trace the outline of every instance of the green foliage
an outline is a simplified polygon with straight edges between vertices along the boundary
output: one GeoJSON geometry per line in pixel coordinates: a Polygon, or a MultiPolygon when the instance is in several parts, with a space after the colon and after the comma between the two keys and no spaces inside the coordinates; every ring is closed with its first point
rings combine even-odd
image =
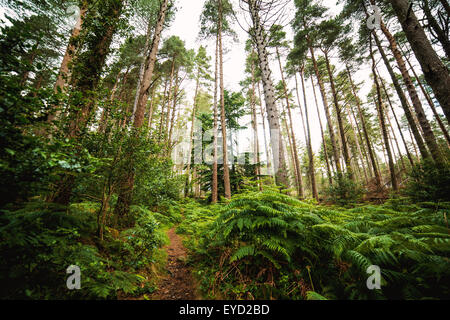
{"type": "Polygon", "coordinates": [[[358,183],[353,181],[345,175],[336,175],[333,179],[333,184],[328,187],[326,191],[326,195],[330,198],[331,201],[339,205],[343,206],[356,203],[360,201],[362,197],[363,193],[363,189],[358,183]]]}
{"type": "Polygon", "coordinates": [[[382,206],[363,206],[352,209],[332,209],[302,202],[275,192],[267,191],[261,193],[251,192],[233,197],[233,201],[223,209],[215,222],[203,225],[203,231],[196,231],[196,237],[202,236],[196,243],[194,261],[203,288],[210,297],[245,298],[336,299],[395,299],[446,298],[450,292],[449,245],[450,238],[443,213],[447,210],[446,206],[430,207],[407,204],[405,199],[395,199],[382,206]],[[380,265],[382,276],[382,290],[369,290],[366,285],[367,269],[371,265],[380,265]]]}
{"type": "Polygon", "coordinates": [[[0,216],[0,243],[1,260],[0,265],[1,299],[106,299],[116,298],[119,291],[128,294],[138,293],[140,285],[146,279],[136,272],[151,264],[154,250],[167,240],[157,229],[159,223],[146,211],[141,212],[134,228],[124,231],[118,239],[110,239],[102,245],[93,236],[96,231],[96,222],[94,213],[98,206],[92,203],[84,203],[72,206],[69,213],[63,208],[37,202],[28,204],[25,208],[15,211],[1,211],[0,216]],[[66,286],[66,268],[71,265],[78,265],[81,270],[81,290],[68,290],[66,286]]]}
{"type": "Polygon", "coordinates": [[[441,202],[450,201],[450,167],[447,163],[441,166],[437,165],[430,160],[424,160],[416,165],[409,171],[409,181],[405,192],[414,202],[430,201],[441,202]]]}

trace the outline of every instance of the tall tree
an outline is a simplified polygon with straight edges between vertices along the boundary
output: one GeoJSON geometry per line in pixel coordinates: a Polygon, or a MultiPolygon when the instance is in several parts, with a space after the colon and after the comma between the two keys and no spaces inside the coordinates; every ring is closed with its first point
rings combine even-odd
{"type": "Polygon", "coordinates": [[[293,127],[293,122],[291,108],[292,110],[291,102],[289,96],[285,74],[283,67],[282,67],[280,51],[282,49],[288,49],[289,47],[286,40],[286,33],[281,25],[274,24],[269,31],[269,46],[275,48],[275,51],[280,71],[281,77],[281,81],[283,88],[283,93],[286,104],[287,115],[288,115],[290,125],[288,126],[287,130],[289,130],[291,139],[295,173],[298,196],[301,200],[304,196],[303,183],[301,168],[301,165],[299,160],[298,151],[295,133],[293,127]]]}
{"type": "Polygon", "coordinates": [[[279,112],[275,102],[275,93],[273,83],[271,77],[271,70],[269,64],[269,56],[267,51],[268,43],[268,38],[265,24],[269,23],[260,17],[267,17],[270,11],[276,9],[275,1],[269,1],[265,2],[254,0],[243,0],[247,5],[253,26],[249,32],[257,48],[259,63],[266,105],[266,109],[269,123],[273,162],[273,167],[275,171],[276,183],[280,186],[287,186],[287,181],[286,161],[283,152],[283,142],[281,132],[279,112]]]}
{"type": "MultiPolygon", "coordinates": [[[[133,125],[134,129],[139,129],[144,125],[146,107],[156,61],[157,54],[159,49],[159,44],[161,37],[167,12],[169,9],[169,0],[161,0],[158,18],[153,36],[152,44],[149,54],[146,58],[145,66],[142,80],[141,87],[138,91],[138,100],[133,125]]],[[[127,172],[123,178],[124,182],[121,186],[120,191],[116,205],[113,212],[118,216],[124,216],[128,214],[131,204],[135,177],[134,172],[127,172]]],[[[130,161],[134,157],[130,155],[130,161]]]]}
{"type": "Polygon", "coordinates": [[[315,48],[318,36],[318,19],[324,15],[327,9],[324,7],[305,0],[295,0],[295,5],[297,9],[295,19],[293,23],[295,34],[295,38],[294,38],[296,50],[303,52],[309,51],[311,58],[315,75],[319,86],[328,126],[328,130],[330,137],[333,158],[335,163],[336,170],[338,175],[342,175],[342,170],[336,136],[334,130],[326,92],[322,74],[320,72],[314,48],[315,48]]]}
{"type": "Polygon", "coordinates": [[[420,64],[427,83],[430,85],[446,116],[447,120],[450,120],[450,91],[447,89],[450,88],[450,74],[447,68],[436,53],[429,41],[412,8],[412,4],[405,0],[389,0],[407,38],[416,57],[420,64]]]}

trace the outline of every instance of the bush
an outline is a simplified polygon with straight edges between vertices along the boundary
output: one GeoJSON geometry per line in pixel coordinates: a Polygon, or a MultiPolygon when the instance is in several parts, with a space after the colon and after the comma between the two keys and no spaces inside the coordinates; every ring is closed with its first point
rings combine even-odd
{"type": "Polygon", "coordinates": [[[450,166],[447,164],[440,166],[438,166],[430,160],[423,160],[423,161],[415,165],[411,170],[409,174],[409,181],[406,188],[405,193],[407,195],[415,202],[429,201],[440,202],[445,202],[450,201],[450,166]]]}
{"type": "Polygon", "coordinates": [[[307,299],[320,298],[314,292],[327,299],[417,299],[428,298],[445,299],[450,296],[450,245],[450,238],[443,214],[449,204],[442,204],[437,207],[407,205],[404,199],[392,201],[385,206],[363,206],[349,210],[312,205],[273,192],[251,193],[235,196],[230,204],[224,208],[215,222],[206,226],[202,233],[197,233],[201,239],[194,257],[200,282],[209,297],[240,299],[307,299]],[[366,285],[367,268],[373,264],[381,268],[382,290],[369,290],[366,285]]]}
{"type": "Polygon", "coordinates": [[[25,208],[15,211],[3,210],[0,214],[0,299],[93,299],[116,298],[119,291],[130,294],[135,292],[144,278],[135,273],[137,268],[148,262],[151,257],[151,253],[161,241],[155,231],[157,225],[152,218],[141,217],[135,227],[126,233],[132,239],[110,242],[108,247],[99,244],[94,236],[96,232],[95,208],[90,204],[72,206],[68,214],[67,209],[43,203],[30,203],[25,208]],[[68,290],[66,286],[67,277],[66,270],[69,265],[78,265],[81,270],[81,290],[68,290]],[[113,249],[115,244],[117,252],[128,255],[123,261],[113,249]]]}
{"type": "Polygon", "coordinates": [[[325,193],[333,202],[339,205],[344,206],[359,202],[361,199],[364,191],[359,184],[351,180],[348,176],[344,175],[337,175],[332,179],[334,180],[333,184],[329,186],[325,193]]]}

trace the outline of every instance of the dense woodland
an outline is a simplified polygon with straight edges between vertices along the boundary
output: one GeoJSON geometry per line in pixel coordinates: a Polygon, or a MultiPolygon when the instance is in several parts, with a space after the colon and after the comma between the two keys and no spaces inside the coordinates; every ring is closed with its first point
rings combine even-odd
{"type": "Polygon", "coordinates": [[[450,134],[450,7],[447,0],[204,0],[202,14],[191,22],[200,26],[196,48],[187,47],[182,34],[166,36],[181,4],[189,5],[187,0],[1,0],[0,35],[0,299],[296,299],[300,300],[371,299],[450,299],[450,134]],[[245,44],[246,63],[241,70],[227,68],[226,58],[233,43],[245,44]],[[81,268],[81,290],[68,290],[66,269],[73,264],[81,268]],[[380,266],[382,289],[367,288],[368,266],[380,266]],[[241,75],[239,89],[227,87],[224,77],[232,73],[241,75]],[[245,153],[237,147],[246,138],[250,142],[245,153]],[[182,272],[180,283],[171,277],[182,272]]]}

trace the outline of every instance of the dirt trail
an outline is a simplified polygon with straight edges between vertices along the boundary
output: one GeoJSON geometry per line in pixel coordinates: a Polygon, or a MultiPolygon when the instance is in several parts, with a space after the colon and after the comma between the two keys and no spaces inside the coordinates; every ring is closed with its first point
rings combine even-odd
{"type": "Polygon", "coordinates": [[[194,279],[192,277],[190,268],[185,264],[186,256],[186,249],[183,244],[181,237],[177,235],[174,227],[168,231],[168,236],[170,240],[170,244],[164,248],[168,254],[168,260],[166,268],[167,268],[168,274],[164,279],[163,277],[158,285],[159,289],[151,295],[151,300],[197,300],[197,296],[194,283],[194,279]]]}

